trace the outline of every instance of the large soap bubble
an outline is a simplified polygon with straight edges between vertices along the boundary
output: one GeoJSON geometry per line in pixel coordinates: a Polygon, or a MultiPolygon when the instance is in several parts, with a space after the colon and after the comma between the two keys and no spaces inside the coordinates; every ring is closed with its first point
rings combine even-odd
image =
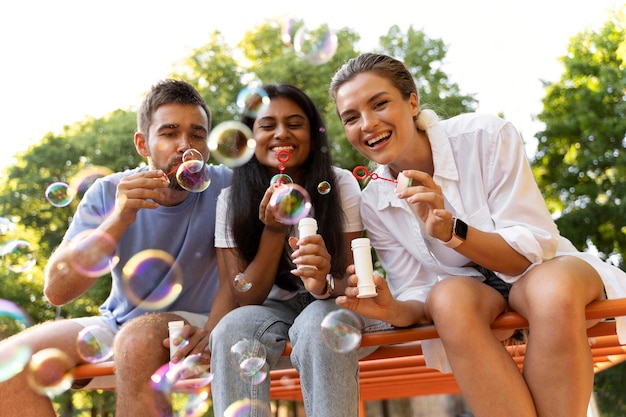
{"type": "Polygon", "coordinates": [[[254,154],[256,146],[256,142],[253,137],[253,134],[249,127],[242,123],[237,121],[226,121],[217,125],[211,132],[208,139],[208,144],[209,148],[216,160],[229,167],[235,167],[243,165],[251,159],[254,154]]]}
{"type": "Polygon", "coordinates": [[[131,302],[144,309],[153,311],[160,310],[169,306],[176,300],[182,291],[183,285],[183,275],[182,270],[169,253],[156,249],[149,249],[138,253],[131,258],[123,268],[123,278],[122,283],[125,293],[131,302]]]}
{"type": "Polygon", "coordinates": [[[308,216],[312,206],[310,197],[307,191],[301,186],[297,184],[284,184],[277,187],[274,191],[270,199],[270,207],[273,209],[275,218],[281,223],[290,224],[297,224],[300,219],[308,216]]]}
{"type": "Polygon", "coordinates": [[[354,350],[360,346],[362,325],[356,314],[349,310],[345,309],[340,309],[331,312],[326,315],[321,324],[321,329],[322,337],[326,345],[334,351],[341,353],[346,353],[354,350]]]}
{"type": "Polygon", "coordinates": [[[36,249],[30,242],[20,239],[14,239],[5,243],[0,249],[0,251],[4,265],[10,270],[17,273],[21,273],[30,270],[36,263],[36,249]]]}

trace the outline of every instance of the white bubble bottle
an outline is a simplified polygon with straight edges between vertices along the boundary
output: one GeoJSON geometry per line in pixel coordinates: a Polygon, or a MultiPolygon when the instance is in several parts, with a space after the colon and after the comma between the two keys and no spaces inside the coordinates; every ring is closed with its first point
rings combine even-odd
{"type": "Polygon", "coordinates": [[[412,186],[413,179],[408,177],[404,176],[403,172],[400,172],[397,177],[396,186],[396,192],[400,192],[406,190],[407,188],[412,186]]]}
{"type": "Polygon", "coordinates": [[[170,349],[170,360],[174,355],[179,348],[181,344],[175,346],[174,341],[180,337],[182,333],[184,325],[184,321],[169,321],[168,324],[169,337],[170,349]]]}
{"type": "Polygon", "coordinates": [[[377,296],[376,287],[373,278],[373,266],[371,252],[370,240],[367,238],[358,238],[352,240],[351,245],[356,273],[358,280],[357,286],[359,291],[357,298],[368,298],[377,296]]]}
{"type": "MultiPolygon", "coordinates": [[[[301,239],[307,236],[311,236],[317,234],[317,222],[315,218],[305,217],[300,220],[298,224],[299,238],[301,239]]],[[[313,269],[317,270],[318,268],[312,265],[299,265],[297,269],[313,269]]]]}

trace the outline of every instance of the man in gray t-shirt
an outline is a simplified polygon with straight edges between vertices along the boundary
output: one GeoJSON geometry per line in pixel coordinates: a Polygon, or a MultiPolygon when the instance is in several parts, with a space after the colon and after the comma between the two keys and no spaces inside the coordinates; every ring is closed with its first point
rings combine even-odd
{"type": "MultiPolygon", "coordinates": [[[[208,334],[222,315],[231,308],[227,297],[216,297],[219,283],[214,244],[216,196],[231,182],[231,170],[223,166],[204,165],[210,183],[206,189],[192,189],[179,185],[174,174],[183,160],[183,154],[192,148],[207,161],[209,156],[208,135],[211,124],[211,114],[204,100],[192,86],[183,81],[165,80],[152,87],[138,112],[138,128],[134,141],[138,153],[146,159],[147,166],[108,176],[97,181],[84,195],[63,240],[46,265],[44,294],[53,305],[63,305],[83,295],[98,280],[92,272],[108,259],[112,278],[112,291],[101,307],[99,316],[54,321],[30,328],[0,343],[0,351],[27,347],[34,355],[45,348],[58,348],[68,355],[71,365],[86,363],[76,348],[77,335],[87,326],[98,323],[114,348],[115,366],[116,416],[152,416],[171,414],[168,400],[152,390],[150,376],[170,359],[168,345],[168,322],[184,320],[186,324],[182,336],[188,343],[181,344],[173,360],[178,361],[190,354],[205,352],[208,342],[208,334]],[[144,261],[137,260],[143,254],[150,255],[144,261]]],[[[25,370],[0,384],[0,416],[56,416],[49,399],[28,384],[25,370]]]]}

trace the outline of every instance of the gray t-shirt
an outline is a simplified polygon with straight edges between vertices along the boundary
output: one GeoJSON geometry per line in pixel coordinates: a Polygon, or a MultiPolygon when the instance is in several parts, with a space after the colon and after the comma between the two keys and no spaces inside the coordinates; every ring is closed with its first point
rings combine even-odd
{"type": "MultiPolygon", "coordinates": [[[[214,243],[216,203],[221,190],[230,184],[232,174],[231,170],[222,165],[217,166],[209,165],[211,183],[207,189],[200,193],[192,193],[179,205],[170,207],[160,206],[156,209],[144,209],[139,211],[135,223],[128,228],[119,243],[115,255],[117,259],[111,262],[112,286],[109,296],[99,308],[108,325],[114,328],[140,315],[153,311],[171,311],[180,310],[209,315],[219,282],[214,243]],[[154,303],[148,310],[137,307],[136,302],[131,301],[125,293],[122,284],[124,266],[135,255],[147,249],[155,249],[166,252],[174,259],[182,277],[182,290],[174,301],[164,307],[155,309],[160,304],[154,303]]],[[[124,177],[149,168],[143,167],[127,171],[113,174],[98,180],[87,190],[63,239],[68,240],[85,230],[96,228],[114,207],[117,183],[124,177]]],[[[147,269],[146,273],[165,273],[165,268],[147,269]]],[[[143,289],[134,287],[133,294],[141,294],[143,289]]],[[[155,276],[155,282],[164,277],[155,276]]]]}

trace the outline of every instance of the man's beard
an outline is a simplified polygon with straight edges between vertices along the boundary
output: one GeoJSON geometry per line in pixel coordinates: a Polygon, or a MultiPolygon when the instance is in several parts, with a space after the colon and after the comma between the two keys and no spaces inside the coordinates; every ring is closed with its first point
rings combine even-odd
{"type": "Polygon", "coordinates": [[[176,177],[176,174],[181,163],[181,160],[176,162],[168,166],[167,175],[168,181],[169,179],[169,184],[168,188],[177,191],[186,191],[179,183],[176,177]]]}
{"type": "Polygon", "coordinates": [[[175,173],[168,175],[169,184],[168,188],[177,191],[186,191],[178,182],[176,177],[176,173],[175,173]]]}

